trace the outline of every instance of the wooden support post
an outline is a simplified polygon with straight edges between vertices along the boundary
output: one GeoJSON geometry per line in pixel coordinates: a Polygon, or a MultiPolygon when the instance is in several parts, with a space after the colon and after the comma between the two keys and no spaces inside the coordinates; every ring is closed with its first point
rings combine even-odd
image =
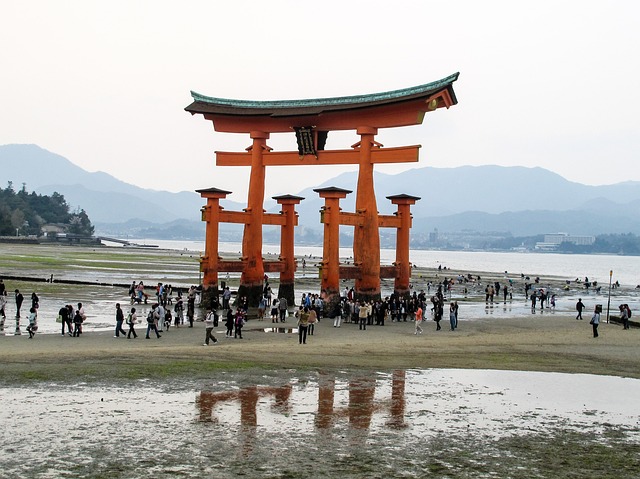
{"type": "Polygon", "coordinates": [[[380,244],[377,203],[374,188],[373,173],[372,150],[376,144],[373,137],[377,134],[377,128],[367,127],[359,127],[356,132],[362,137],[359,145],[360,157],[356,202],[356,213],[363,214],[363,224],[355,228],[353,248],[354,252],[354,263],[360,267],[360,277],[355,282],[355,291],[357,299],[366,301],[380,299],[380,244]]]}
{"type": "Polygon", "coordinates": [[[205,245],[205,251],[204,255],[201,259],[200,269],[203,274],[203,280],[202,284],[205,294],[210,301],[216,301],[218,296],[218,277],[219,249],[218,251],[220,214],[222,208],[219,203],[220,199],[223,199],[231,192],[214,188],[195,190],[200,194],[202,198],[206,198],[207,203],[202,209],[202,220],[206,222],[205,245]]]}
{"type": "Polygon", "coordinates": [[[325,199],[325,205],[321,211],[324,228],[323,251],[323,259],[321,273],[321,290],[324,294],[324,299],[327,305],[328,312],[335,305],[335,301],[339,300],[340,292],[339,236],[340,218],[340,212],[339,201],[347,196],[352,191],[333,187],[328,188],[314,189],[320,197],[325,199]]]}
{"type": "Polygon", "coordinates": [[[251,168],[247,206],[249,221],[244,226],[242,255],[247,264],[242,273],[237,297],[246,297],[250,307],[257,307],[261,296],[264,277],[264,267],[262,255],[262,244],[263,208],[265,192],[265,167],[263,163],[263,152],[267,148],[266,141],[270,134],[262,131],[251,131],[250,135],[253,140],[251,151],[251,168]]]}
{"type": "Polygon", "coordinates": [[[281,214],[285,216],[285,222],[281,227],[280,260],[284,262],[284,269],[280,274],[280,282],[278,290],[278,298],[285,297],[288,305],[293,305],[295,300],[295,291],[294,284],[295,280],[296,262],[294,246],[294,228],[297,224],[297,214],[295,210],[295,205],[299,204],[304,198],[302,197],[290,195],[272,197],[282,206],[281,214]]]}
{"type": "Polygon", "coordinates": [[[411,219],[410,206],[417,202],[421,198],[403,194],[386,197],[394,204],[397,205],[398,209],[396,214],[400,221],[400,224],[397,229],[396,244],[396,259],[395,263],[398,273],[395,280],[394,289],[395,294],[400,297],[406,296],[410,293],[411,265],[409,260],[411,219]]]}

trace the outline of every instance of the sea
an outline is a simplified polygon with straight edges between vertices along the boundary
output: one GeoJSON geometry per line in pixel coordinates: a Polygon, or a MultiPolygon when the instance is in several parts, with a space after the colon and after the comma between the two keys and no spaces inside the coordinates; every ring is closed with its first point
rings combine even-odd
{"type": "MultiPolygon", "coordinates": [[[[481,272],[504,273],[510,276],[523,274],[532,278],[539,276],[551,276],[573,281],[578,278],[582,281],[587,277],[591,282],[596,281],[603,286],[608,285],[610,280],[627,287],[634,287],[640,284],[640,256],[628,256],[604,254],[573,254],[522,252],[452,251],[432,250],[410,250],[410,260],[415,268],[445,268],[453,274],[460,272],[481,272]]],[[[137,244],[169,249],[204,252],[204,241],[181,241],[146,239],[126,239],[137,244]]],[[[308,258],[312,261],[322,257],[322,246],[302,246],[296,245],[295,250],[296,256],[308,258]]],[[[222,253],[240,253],[242,248],[241,243],[221,242],[218,249],[222,253]]],[[[395,249],[381,249],[381,263],[389,265],[395,262],[395,249]]],[[[279,245],[271,244],[263,244],[263,254],[277,256],[279,252],[279,245]]],[[[353,258],[353,250],[349,248],[340,248],[341,261],[348,261],[353,258]]]]}

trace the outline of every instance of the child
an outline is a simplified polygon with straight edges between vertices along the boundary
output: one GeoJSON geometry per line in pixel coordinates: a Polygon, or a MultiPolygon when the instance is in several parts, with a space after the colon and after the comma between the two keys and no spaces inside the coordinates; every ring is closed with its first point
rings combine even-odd
{"type": "Polygon", "coordinates": [[[37,317],[36,308],[31,306],[30,310],[30,314],[28,319],[29,321],[29,325],[27,326],[27,330],[29,333],[29,339],[32,339],[38,329],[37,322],[37,317]]]}

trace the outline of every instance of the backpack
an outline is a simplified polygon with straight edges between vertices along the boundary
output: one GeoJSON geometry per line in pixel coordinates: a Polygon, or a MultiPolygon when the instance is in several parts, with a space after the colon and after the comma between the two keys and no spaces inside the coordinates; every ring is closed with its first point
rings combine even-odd
{"type": "Polygon", "coordinates": [[[629,304],[625,304],[625,306],[627,313],[628,318],[631,318],[632,314],[632,313],[629,306],[627,305],[629,304]]]}
{"type": "Polygon", "coordinates": [[[127,325],[131,325],[132,323],[131,324],[132,315],[130,312],[127,316],[126,323],[127,325]]]}
{"type": "Polygon", "coordinates": [[[149,312],[147,316],[147,321],[150,325],[151,324],[155,323],[154,312],[154,310],[153,310],[149,312]]]}

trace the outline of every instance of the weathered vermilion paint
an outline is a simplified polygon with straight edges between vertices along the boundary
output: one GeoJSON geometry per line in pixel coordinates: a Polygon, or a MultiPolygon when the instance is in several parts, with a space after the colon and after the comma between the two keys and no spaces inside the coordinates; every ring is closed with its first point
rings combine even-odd
{"type": "MultiPolygon", "coordinates": [[[[287,262],[291,254],[293,219],[283,221],[263,212],[266,166],[357,164],[359,168],[356,196],[356,211],[352,213],[340,212],[339,195],[327,196],[323,216],[325,235],[322,269],[323,288],[333,295],[341,277],[354,279],[357,299],[375,299],[380,297],[380,278],[392,276],[396,279],[395,288],[400,295],[408,292],[410,273],[408,232],[411,225],[409,206],[416,202],[407,198],[397,199],[398,211],[395,217],[378,215],[373,178],[374,163],[417,162],[419,146],[384,148],[375,139],[378,129],[422,124],[425,113],[455,105],[457,101],[451,84],[459,78],[457,73],[436,82],[391,92],[329,99],[270,101],[259,102],[206,97],[192,92],[194,102],[185,109],[193,114],[200,114],[212,122],[216,131],[249,134],[253,142],[247,153],[216,152],[216,165],[251,166],[247,207],[245,212],[219,212],[218,216],[211,214],[207,226],[207,245],[213,250],[211,244],[217,240],[217,228],[210,225],[216,220],[244,223],[240,293],[248,297],[250,305],[256,305],[261,291],[265,271],[278,271],[285,282],[291,281],[292,270],[287,262]],[[312,132],[316,147],[321,133],[324,139],[329,132],[336,130],[355,130],[361,139],[349,150],[326,151],[319,145],[314,154],[295,152],[273,152],[266,142],[271,133],[289,132],[302,129],[312,132]],[[262,257],[262,224],[281,224],[282,229],[281,260],[276,264],[265,264],[262,257]],[[392,267],[381,267],[379,227],[396,227],[398,231],[396,264],[392,267]],[[339,225],[354,226],[354,266],[341,268],[338,255],[339,225]]],[[[232,270],[230,262],[214,261],[207,252],[205,269],[232,270]]],[[[205,281],[218,281],[212,272],[205,275],[205,281]]],[[[283,203],[283,216],[289,217],[288,207],[283,203]]]]}
{"type": "Polygon", "coordinates": [[[377,129],[368,127],[359,127],[356,132],[361,136],[360,145],[360,159],[355,208],[357,213],[362,215],[362,223],[355,227],[353,247],[354,253],[354,263],[360,270],[360,275],[355,281],[355,290],[359,299],[368,300],[380,298],[380,244],[377,203],[374,189],[373,174],[373,164],[371,160],[371,152],[375,144],[374,139],[377,129]]]}
{"type": "Polygon", "coordinates": [[[388,197],[398,208],[396,215],[401,223],[397,226],[396,247],[396,259],[395,264],[397,268],[397,273],[394,286],[394,292],[401,297],[409,294],[410,290],[411,265],[409,259],[410,231],[412,220],[410,210],[410,206],[416,203],[420,198],[407,195],[398,195],[388,197]]]}
{"type": "Polygon", "coordinates": [[[282,208],[281,213],[285,219],[285,223],[281,226],[280,251],[280,260],[283,264],[283,269],[280,274],[280,282],[278,290],[278,297],[287,299],[287,304],[294,304],[295,295],[294,290],[294,286],[296,266],[296,262],[294,250],[294,228],[297,224],[297,214],[294,207],[304,198],[291,195],[278,196],[273,197],[282,208]]]}
{"type": "Polygon", "coordinates": [[[322,210],[322,221],[324,225],[323,250],[323,257],[321,271],[321,289],[324,294],[324,299],[331,305],[340,292],[339,239],[340,213],[339,200],[345,198],[351,191],[333,187],[328,188],[318,189],[313,190],[318,193],[320,197],[325,199],[325,204],[322,210]]]}
{"type": "Polygon", "coordinates": [[[207,204],[202,208],[202,218],[206,223],[205,254],[201,259],[200,268],[204,278],[203,285],[207,288],[218,288],[218,273],[219,269],[218,264],[219,260],[218,241],[218,237],[221,207],[219,203],[219,199],[224,199],[230,192],[214,188],[197,190],[200,195],[207,200],[207,204]]]}

